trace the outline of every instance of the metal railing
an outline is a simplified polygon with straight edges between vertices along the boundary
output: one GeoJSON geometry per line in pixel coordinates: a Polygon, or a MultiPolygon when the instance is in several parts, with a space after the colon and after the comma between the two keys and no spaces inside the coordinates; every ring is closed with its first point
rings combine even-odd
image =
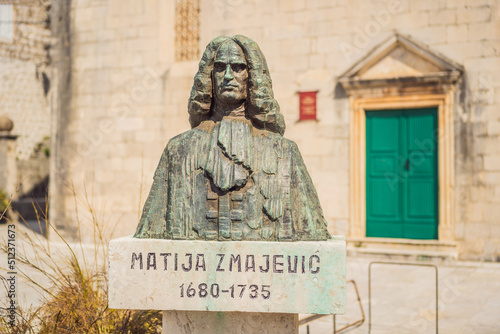
{"type": "MultiPolygon", "coordinates": [[[[362,317],[360,319],[346,325],[337,330],[336,327],[336,315],[333,315],[333,334],[336,334],[349,328],[352,328],[360,326],[365,322],[365,316],[361,301],[360,295],[356,284],[354,280],[349,280],[345,284],[351,283],[355,290],[362,317]]],[[[299,322],[299,326],[307,324],[313,321],[318,319],[330,315],[313,315],[302,319],[299,322]]],[[[307,325],[307,333],[309,334],[309,325],[307,325]]]]}

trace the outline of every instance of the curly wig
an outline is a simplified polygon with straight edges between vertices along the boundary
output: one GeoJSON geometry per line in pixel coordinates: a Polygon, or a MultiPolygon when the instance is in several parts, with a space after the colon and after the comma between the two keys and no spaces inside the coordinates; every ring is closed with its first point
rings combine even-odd
{"type": "Polygon", "coordinates": [[[285,128],[284,118],[280,111],[278,103],[274,98],[272,87],[272,82],[265,58],[257,44],[252,40],[247,37],[241,35],[237,35],[232,37],[224,36],[220,36],[212,40],[207,46],[200,61],[198,71],[194,78],[194,82],[188,103],[188,111],[190,115],[190,123],[193,128],[197,126],[202,122],[210,118],[213,106],[213,86],[212,75],[214,64],[214,60],[219,47],[225,42],[231,40],[238,44],[243,51],[247,63],[248,77],[246,109],[246,115],[255,127],[277,133],[283,135],[285,128]]]}

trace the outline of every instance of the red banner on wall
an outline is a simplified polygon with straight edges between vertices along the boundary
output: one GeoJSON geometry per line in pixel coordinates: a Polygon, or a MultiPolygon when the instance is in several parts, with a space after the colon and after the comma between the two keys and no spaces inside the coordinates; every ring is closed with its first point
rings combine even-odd
{"type": "Polygon", "coordinates": [[[317,93],[316,91],[312,91],[310,92],[299,92],[299,96],[300,114],[299,120],[314,120],[317,118],[316,113],[316,97],[317,93]]]}

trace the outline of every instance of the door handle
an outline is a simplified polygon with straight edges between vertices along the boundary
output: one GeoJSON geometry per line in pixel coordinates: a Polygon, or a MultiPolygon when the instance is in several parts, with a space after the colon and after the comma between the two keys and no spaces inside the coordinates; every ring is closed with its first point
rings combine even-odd
{"type": "Polygon", "coordinates": [[[409,170],[409,159],[407,159],[405,163],[405,168],[408,172],[409,170]]]}

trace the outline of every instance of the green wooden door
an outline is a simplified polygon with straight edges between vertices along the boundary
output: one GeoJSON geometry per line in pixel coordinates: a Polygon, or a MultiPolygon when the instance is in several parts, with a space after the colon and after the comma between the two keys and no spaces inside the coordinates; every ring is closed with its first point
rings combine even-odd
{"type": "Polygon", "coordinates": [[[437,239],[438,223],[437,125],[437,108],[419,109],[366,111],[366,237],[381,237],[423,239],[437,239]]]}

